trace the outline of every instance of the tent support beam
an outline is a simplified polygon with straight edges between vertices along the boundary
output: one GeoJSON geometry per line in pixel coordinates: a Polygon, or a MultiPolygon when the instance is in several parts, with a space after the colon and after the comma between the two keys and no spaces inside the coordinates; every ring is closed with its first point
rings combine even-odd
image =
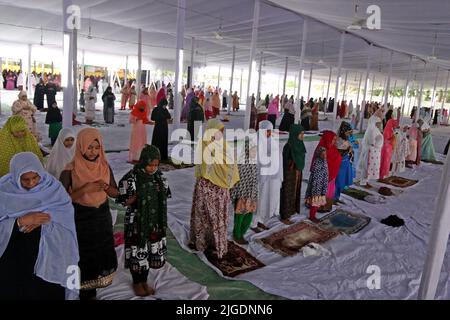
{"type": "Polygon", "coordinates": [[[230,87],[230,91],[228,95],[227,111],[228,115],[230,115],[231,103],[231,97],[233,88],[233,84],[235,67],[235,62],[236,48],[237,47],[233,46],[232,55],[232,63],[231,72],[230,87]]]}
{"type": "MultiPolygon", "coordinates": [[[[443,111],[447,95],[448,94],[447,89],[448,91],[448,86],[450,75],[450,71],[449,69],[446,81],[445,87],[442,98],[441,108],[440,113],[440,117],[444,116],[443,115],[443,111]]],[[[438,125],[440,125],[441,121],[438,121],[438,125]]]]}
{"type": "Polygon", "coordinates": [[[336,83],[334,99],[333,114],[333,120],[332,118],[333,126],[333,130],[335,129],[336,121],[337,109],[339,90],[339,79],[341,75],[341,71],[343,60],[344,50],[345,36],[345,32],[344,30],[341,34],[340,43],[339,57],[338,64],[338,70],[336,79],[336,83]]]}
{"type": "Polygon", "coordinates": [[[305,18],[303,22],[302,38],[301,45],[301,49],[300,62],[298,78],[299,78],[298,83],[297,94],[296,98],[297,102],[297,104],[295,112],[295,123],[298,123],[300,119],[300,103],[301,89],[303,80],[304,68],[304,62],[306,50],[306,46],[308,27],[308,19],[305,18]]]}
{"type": "Polygon", "coordinates": [[[327,104],[328,105],[324,106],[324,115],[325,117],[327,112],[328,106],[329,102],[330,104],[330,99],[329,94],[331,82],[332,71],[332,67],[330,67],[330,70],[328,80],[327,90],[326,97],[327,104]]]}
{"type": "Polygon", "coordinates": [[[311,97],[311,88],[312,82],[313,68],[313,64],[311,64],[309,78],[308,91],[308,95],[307,93],[308,98],[307,100],[309,101],[311,97]]]}
{"type": "Polygon", "coordinates": [[[405,85],[401,101],[401,115],[402,117],[404,116],[404,112],[407,96],[408,98],[409,84],[412,73],[412,55],[410,58],[410,61],[408,75],[405,85]]]}
{"type": "MultiPolygon", "coordinates": [[[[368,89],[370,72],[371,64],[371,57],[373,50],[373,45],[371,42],[369,49],[366,68],[366,73],[364,85],[364,89],[363,98],[361,103],[361,107],[359,108],[360,114],[360,127],[359,132],[363,132],[364,119],[364,115],[367,102],[367,93],[368,89]]],[[[373,90],[373,82],[372,84],[372,92],[373,90]]]]}
{"type": "Polygon", "coordinates": [[[180,121],[182,104],[180,92],[181,92],[183,72],[183,44],[184,36],[185,22],[186,0],[178,0],[177,16],[177,20],[176,24],[177,28],[176,39],[176,64],[175,73],[174,98],[174,122],[173,120],[174,129],[177,129],[180,125],[180,121]]]}

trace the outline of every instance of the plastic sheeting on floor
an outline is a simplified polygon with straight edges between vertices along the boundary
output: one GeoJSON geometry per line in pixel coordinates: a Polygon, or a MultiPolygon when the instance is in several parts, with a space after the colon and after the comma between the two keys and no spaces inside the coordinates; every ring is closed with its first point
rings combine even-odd
{"type": "MultiPolygon", "coordinates": [[[[301,254],[285,258],[264,248],[254,240],[261,238],[286,227],[274,217],[268,224],[272,229],[255,235],[251,230],[247,234],[247,238],[250,242],[246,249],[267,266],[239,276],[235,279],[248,281],[266,292],[292,299],[416,299],[420,281],[420,277],[424,263],[435,204],[435,192],[439,182],[442,166],[423,164],[419,168],[406,171],[402,176],[419,180],[418,184],[405,190],[400,195],[388,198],[385,204],[377,205],[359,201],[344,195],[340,198],[346,203],[341,208],[369,216],[373,219],[368,226],[360,232],[351,236],[342,235],[322,245],[331,252],[331,256],[315,256],[305,257],[301,254]],[[400,228],[391,228],[378,221],[394,213],[405,220],[405,226],[400,228]],[[380,270],[380,286],[377,290],[374,271],[380,270]]],[[[166,173],[174,197],[169,202],[169,225],[173,233],[183,248],[190,251],[187,247],[192,199],[194,184],[193,169],[185,169],[166,173]]],[[[437,299],[450,299],[449,279],[450,261],[450,248],[448,248],[436,296],[437,299]]],[[[302,207],[302,214],[292,217],[295,222],[306,218],[306,208],[302,207]]],[[[206,259],[202,253],[197,253],[201,259],[220,274],[206,259]]],[[[230,210],[229,236],[231,240],[232,222],[232,213],[230,210]]],[[[307,188],[303,183],[302,196],[307,188]]],[[[307,144],[308,151],[313,147],[307,144]]]]}
{"type": "Polygon", "coordinates": [[[206,287],[193,282],[184,276],[167,262],[163,268],[157,270],[151,269],[148,278],[148,284],[156,291],[155,295],[147,297],[139,297],[135,296],[132,287],[132,278],[129,270],[124,269],[124,245],[116,247],[117,258],[118,256],[119,266],[112,285],[108,287],[98,290],[97,298],[101,300],[206,300],[209,296],[206,287]]]}

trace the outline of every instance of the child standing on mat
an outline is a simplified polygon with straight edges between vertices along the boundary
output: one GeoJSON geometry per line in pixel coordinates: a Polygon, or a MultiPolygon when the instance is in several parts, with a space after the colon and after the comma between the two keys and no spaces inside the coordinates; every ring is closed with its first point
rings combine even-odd
{"type": "Polygon", "coordinates": [[[318,208],[326,204],[326,197],[328,189],[328,168],[326,156],[326,149],[320,146],[315,150],[315,155],[311,169],[308,185],[305,196],[305,201],[306,205],[310,207],[310,214],[309,219],[313,222],[318,222],[316,215],[318,208]]]}
{"type": "Polygon", "coordinates": [[[117,201],[127,207],[125,219],[125,268],[129,268],[133,279],[133,290],[137,296],[147,296],[155,294],[155,289],[150,287],[147,282],[149,269],[158,269],[164,266],[167,254],[166,234],[167,222],[167,199],[171,194],[162,173],[158,168],[161,158],[159,150],[155,146],[146,145],[141,153],[139,163],[120,180],[119,185],[120,196],[117,201]]]}

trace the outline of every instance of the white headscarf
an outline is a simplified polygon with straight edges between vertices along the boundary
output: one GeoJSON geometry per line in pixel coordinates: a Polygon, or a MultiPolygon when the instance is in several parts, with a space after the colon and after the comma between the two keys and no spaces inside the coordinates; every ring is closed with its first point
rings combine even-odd
{"type": "Polygon", "coordinates": [[[76,141],[71,148],[66,148],[64,145],[64,141],[68,138],[72,137],[72,138],[76,139],[76,135],[73,129],[69,128],[65,128],[60,131],[57,139],[55,144],[52,149],[46,166],[49,173],[58,179],[60,178],[61,173],[64,169],[68,163],[72,161],[75,153],[75,149],[76,141]]]}
{"type": "Polygon", "coordinates": [[[381,150],[384,140],[383,135],[376,125],[378,122],[382,122],[381,118],[373,114],[368,121],[368,126],[361,144],[361,154],[359,160],[358,167],[362,172],[366,172],[368,167],[369,147],[374,146],[381,150]]]}

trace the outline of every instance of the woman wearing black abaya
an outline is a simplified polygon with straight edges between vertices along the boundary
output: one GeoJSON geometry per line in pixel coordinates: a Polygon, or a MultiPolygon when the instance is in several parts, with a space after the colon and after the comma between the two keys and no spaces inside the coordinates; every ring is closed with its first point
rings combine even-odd
{"type": "Polygon", "coordinates": [[[55,84],[51,82],[48,82],[45,87],[45,93],[47,96],[47,102],[48,108],[49,110],[56,101],[56,99],[57,89],[55,84]]]}
{"type": "Polygon", "coordinates": [[[108,86],[102,97],[102,101],[104,102],[103,111],[104,119],[105,123],[112,124],[114,123],[114,101],[117,99],[112,91],[112,87],[108,86]]]}
{"type": "Polygon", "coordinates": [[[44,106],[45,86],[43,80],[41,79],[37,85],[35,87],[35,91],[34,98],[33,102],[35,106],[36,106],[38,110],[42,110],[44,107],[44,106]]]}
{"type": "Polygon", "coordinates": [[[195,122],[197,121],[201,121],[202,123],[205,121],[205,117],[203,109],[200,105],[198,101],[198,97],[194,96],[191,101],[191,103],[189,107],[188,120],[188,124],[187,128],[189,133],[190,133],[190,137],[191,141],[196,141],[195,132],[195,122]]]}
{"type": "Polygon", "coordinates": [[[167,111],[168,101],[163,97],[158,103],[156,108],[152,111],[151,120],[155,122],[155,127],[153,132],[152,141],[152,145],[156,146],[159,150],[161,154],[161,160],[164,161],[168,160],[168,121],[172,118],[168,110],[167,111]]]}

